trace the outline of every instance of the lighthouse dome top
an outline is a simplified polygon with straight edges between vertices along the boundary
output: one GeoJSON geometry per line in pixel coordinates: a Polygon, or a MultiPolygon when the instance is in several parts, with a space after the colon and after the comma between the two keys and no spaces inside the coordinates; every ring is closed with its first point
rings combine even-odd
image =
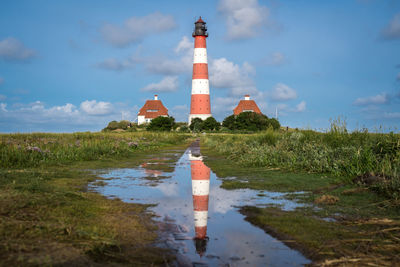
{"type": "Polygon", "coordinates": [[[198,23],[202,23],[206,24],[202,19],[200,15],[199,19],[195,22],[195,24],[198,23]]]}

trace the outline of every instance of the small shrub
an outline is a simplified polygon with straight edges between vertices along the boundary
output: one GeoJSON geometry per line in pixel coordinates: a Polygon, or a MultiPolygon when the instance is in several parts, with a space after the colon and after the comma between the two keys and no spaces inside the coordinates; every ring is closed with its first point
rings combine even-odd
{"type": "Polygon", "coordinates": [[[221,125],[233,131],[259,131],[268,129],[270,127],[275,130],[278,130],[280,127],[280,122],[275,119],[269,119],[266,115],[260,114],[253,112],[243,112],[236,116],[233,115],[226,117],[221,125]]]}
{"type": "Polygon", "coordinates": [[[191,121],[191,123],[189,127],[191,131],[198,132],[202,131],[203,129],[203,120],[199,118],[193,118],[191,121]]]}
{"type": "Polygon", "coordinates": [[[203,122],[202,126],[202,130],[215,131],[213,130],[218,131],[220,128],[220,123],[215,120],[215,118],[211,117],[209,117],[203,122]]]}
{"type": "Polygon", "coordinates": [[[160,116],[158,117],[151,120],[151,121],[146,128],[149,131],[171,131],[174,127],[175,123],[175,119],[172,117],[166,117],[160,116]]]}

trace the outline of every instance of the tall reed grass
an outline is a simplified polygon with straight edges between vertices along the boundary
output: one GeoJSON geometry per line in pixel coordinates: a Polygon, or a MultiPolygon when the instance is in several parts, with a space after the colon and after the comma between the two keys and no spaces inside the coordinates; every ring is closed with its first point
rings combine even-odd
{"type": "Polygon", "coordinates": [[[400,199],[400,134],[370,133],[366,131],[356,131],[349,133],[345,127],[333,124],[330,130],[324,133],[310,130],[301,130],[293,132],[281,132],[269,130],[258,134],[241,134],[208,135],[203,138],[204,145],[215,149],[219,152],[227,155],[229,159],[237,162],[243,166],[252,167],[260,166],[285,169],[291,171],[305,171],[319,173],[327,173],[342,177],[345,182],[352,182],[354,177],[366,175],[378,177],[381,182],[373,185],[375,189],[386,194],[391,198],[400,199]]]}
{"type": "Polygon", "coordinates": [[[169,133],[134,132],[128,132],[124,133],[84,133],[62,134],[39,133],[25,134],[0,134],[0,168],[13,168],[34,167],[45,164],[54,164],[78,161],[96,160],[108,157],[122,157],[139,150],[148,150],[169,144],[180,144],[190,136],[186,134],[169,133]]]}

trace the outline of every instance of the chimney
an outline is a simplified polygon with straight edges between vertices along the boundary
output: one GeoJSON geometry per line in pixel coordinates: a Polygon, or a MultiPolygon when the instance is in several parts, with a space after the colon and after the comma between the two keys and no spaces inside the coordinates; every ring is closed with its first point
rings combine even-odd
{"type": "Polygon", "coordinates": [[[154,95],[154,100],[158,100],[158,95],[154,95]]]}
{"type": "Polygon", "coordinates": [[[245,97],[245,100],[250,100],[250,95],[247,94],[243,97],[245,97]]]}

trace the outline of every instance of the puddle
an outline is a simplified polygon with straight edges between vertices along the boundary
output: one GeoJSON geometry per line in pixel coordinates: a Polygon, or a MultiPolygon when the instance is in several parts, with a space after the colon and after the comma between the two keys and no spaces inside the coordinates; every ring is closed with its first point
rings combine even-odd
{"type": "Polygon", "coordinates": [[[89,188],[110,198],[117,197],[126,202],[149,204],[158,204],[151,208],[159,217],[160,225],[164,233],[165,247],[177,249],[179,265],[200,266],[301,266],[311,262],[300,253],[291,249],[281,242],[244,220],[244,216],[238,212],[238,207],[246,205],[265,206],[278,206],[284,210],[292,210],[301,205],[292,200],[285,199],[285,194],[260,190],[241,189],[237,190],[227,190],[220,188],[221,182],[211,170],[203,162],[197,142],[185,151],[176,163],[167,163],[168,153],[158,157],[158,162],[154,159],[136,168],[101,170],[98,175],[104,178],[102,185],[91,184],[89,188]],[[166,164],[171,166],[170,171],[156,169],[166,164]]]}

